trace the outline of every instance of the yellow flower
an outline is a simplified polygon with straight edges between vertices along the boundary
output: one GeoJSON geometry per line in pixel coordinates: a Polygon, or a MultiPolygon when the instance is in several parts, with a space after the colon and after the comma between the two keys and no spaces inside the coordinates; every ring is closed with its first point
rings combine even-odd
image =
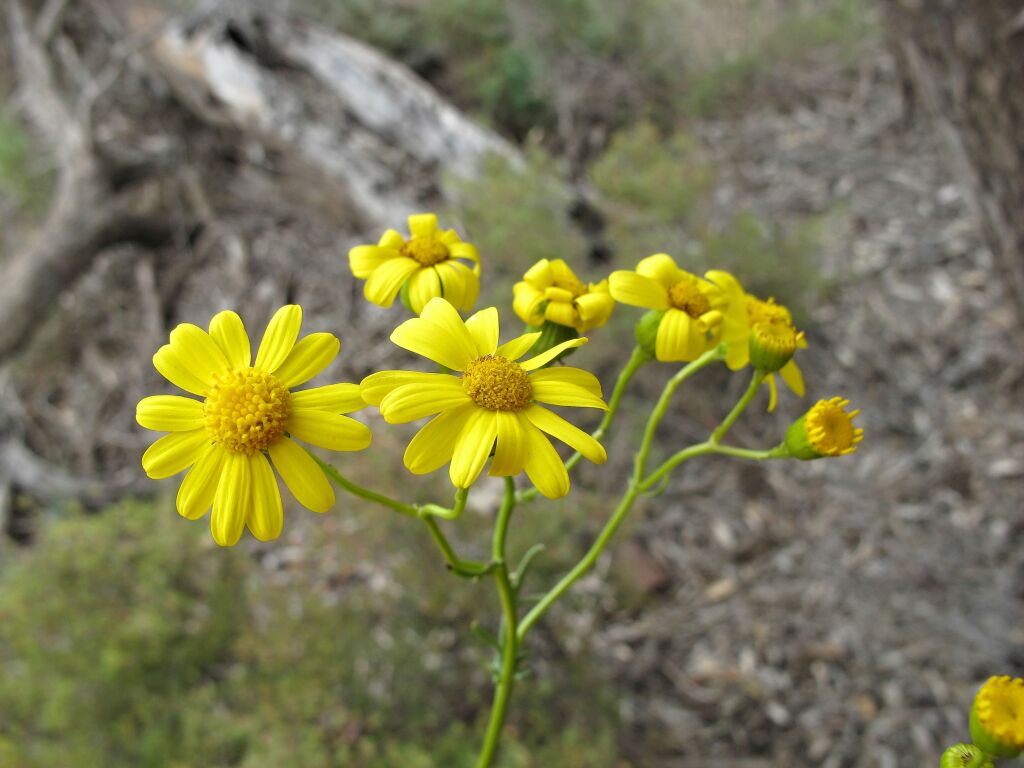
{"type": "Polygon", "coordinates": [[[989,678],[976,695],[970,715],[970,728],[972,739],[977,746],[992,756],[1000,758],[1014,758],[1024,749],[1024,679],[1000,676],[989,678]]]}
{"type": "Polygon", "coordinates": [[[717,330],[722,321],[725,301],[721,291],[712,283],[680,269],[668,254],[655,254],[640,261],[635,272],[621,270],[612,273],[609,279],[611,296],[618,302],[664,312],[660,320],[655,341],[655,357],[661,361],[692,361],[716,345],[717,330]]]}
{"type": "Polygon", "coordinates": [[[863,438],[864,430],[854,426],[853,419],[861,412],[857,410],[849,412],[845,410],[851,401],[838,397],[834,397],[829,400],[820,400],[801,417],[789,427],[785,440],[785,445],[791,456],[803,460],[808,460],[825,457],[836,457],[853,453],[863,438]]]}
{"type": "MultiPolygon", "coordinates": [[[[725,296],[726,304],[721,330],[721,341],[728,346],[726,362],[730,370],[738,370],[750,363],[749,340],[753,328],[760,323],[779,323],[792,328],[792,315],[785,306],[778,304],[771,298],[765,301],[745,292],[738,280],[728,272],[717,270],[708,271],[705,276],[719,287],[725,296]]],[[[795,360],[791,360],[779,370],[779,374],[788,387],[799,397],[804,396],[806,389],[802,373],[795,360]]],[[[777,403],[777,386],[774,373],[765,377],[770,390],[769,411],[773,411],[777,403]]],[[[797,349],[803,349],[808,345],[802,333],[797,336],[797,349]]]]}
{"type": "Polygon", "coordinates": [[[199,519],[212,507],[211,532],[221,547],[236,544],[246,524],[258,540],[276,539],[282,528],[282,499],[267,454],[296,500],[313,511],[326,512],[334,503],[334,490],[314,459],[293,438],[336,451],[364,450],[372,441],[369,428],[343,414],[365,407],[356,384],[333,384],[295,392],[289,391],[320,373],[337,356],[341,342],[331,333],[312,333],[296,343],[303,313],[298,305],[279,308],[270,322],[252,363],[249,338],[237,313],[223,310],[212,318],[208,332],[192,324],[181,324],[170,333],[170,343],[160,348],[153,358],[156,369],[173,384],[203,400],[165,394],[145,398],[137,405],[136,420],[144,428],[171,433],[153,443],[142,457],[143,468],[152,479],[166,478],[192,467],[179,486],[176,508],[184,518],[199,519]]]}
{"type": "Polygon", "coordinates": [[[382,307],[390,307],[404,287],[410,308],[419,315],[431,298],[442,297],[460,310],[467,311],[473,307],[479,292],[479,256],[474,245],[461,241],[455,230],[439,230],[436,214],[409,215],[408,222],[411,235],[409,240],[393,229],[386,230],[376,245],[362,245],[352,248],[349,253],[350,268],[356,278],[365,279],[364,294],[367,300],[382,307]]]}
{"type": "Polygon", "coordinates": [[[513,289],[514,297],[513,308],[518,317],[528,325],[539,326],[548,321],[559,325],[573,328],[580,334],[607,323],[614,308],[614,301],[609,292],[607,280],[588,285],[581,282],[562,259],[541,259],[523,275],[523,281],[516,283],[513,289]]]}
{"type": "Polygon", "coordinates": [[[457,488],[469,488],[477,478],[494,450],[489,475],[512,476],[524,470],[537,489],[548,498],[562,497],[569,491],[569,479],[563,462],[544,432],[561,440],[595,463],[606,461],[606,451],[594,438],[538,403],[606,409],[598,380],[590,373],[573,367],[541,368],[564,350],[584,344],[587,338],[571,339],[521,363],[514,362],[532,347],[540,333],[528,333],[499,346],[498,312],[493,308],[481,310],[464,322],[448,302],[438,298],[428,303],[420,318],[410,319],[395,329],[390,339],[398,346],[423,356],[461,375],[399,371],[378,372],[364,379],[360,388],[367,403],[378,406],[386,422],[398,424],[436,415],[412,438],[403,458],[409,471],[418,474],[430,473],[450,462],[450,478],[457,488]]]}

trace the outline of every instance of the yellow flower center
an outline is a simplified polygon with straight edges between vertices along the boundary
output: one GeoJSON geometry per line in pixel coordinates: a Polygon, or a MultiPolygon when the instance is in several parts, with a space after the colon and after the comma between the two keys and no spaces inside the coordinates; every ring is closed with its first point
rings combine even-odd
{"type": "Polygon", "coordinates": [[[505,358],[493,355],[487,355],[471,362],[462,375],[463,389],[476,404],[486,409],[496,411],[519,411],[528,407],[532,400],[533,392],[529,374],[521,365],[505,358]]]}
{"type": "Polygon", "coordinates": [[[783,356],[787,355],[792,356],[795,352],[799,339],[803,336],[803,332],[797,333],[794,327],[788,323],[775,320],[758,322],[752,326],[751,333],[756,343],[766,350],[783,356]]]}
{"type": "Polygon", "coordinates": [[[804,424],[811,446],[823,456],[839,456],[854,452],[858,443],[863,439],[863,429],[853,426],[853,419],[860,412],[856,409],[848,414],[844,409],[850,401],[837,397],[831,399],[819,401],[806,415],[804,424]]]}
{"type": "Polygon", "coordinates": [[[430,266],[449,259],[450,255],[448,246],[432,235],[412,238],[401,246],[400,251],[403,255],[415,260],[424,266],[430,266]]]}
{"type": "Polygon", "coordinates": [[[975,710],[983,728],[1001,742],[1009,744],[1018,749],[1024,749],[1024,679],[1004,676],[990,678],[982,687],[975,699],[975,710]]]}
{"type": "Polygon", "coordinates": [[[264,450],[285,433],[290,413],[290,396],[287,388],[269,373],[251,368],[214,375],[214,382],[207,395],[203,408],[206,429],[217,444],[231,452],[251,455],[264,450]]]}
{"type": "Polygon", "coordinates": [[[687,278],[669,288],[669,299],[672,306],[683,311],[693,318],[699,318],[711,309],[710,302],[704,293],[700,291],[699,286],[694,278],[687,278]]]}
{"type": "Polygon", "coordinates": [[[575,298],[587,293],[587,286],[573,275],[563,275],[553,279],[552,286],[568,291],[575,298]]]}
{"type": "Polygon", "coordinates": [[[776,304],[773,298],[764,301],[751,297],[747,304],[748,318],[751,325],[766,322],[783,321],[787,324],[792,324],[791,316],[789,311],[786,307],[776,304]]]}

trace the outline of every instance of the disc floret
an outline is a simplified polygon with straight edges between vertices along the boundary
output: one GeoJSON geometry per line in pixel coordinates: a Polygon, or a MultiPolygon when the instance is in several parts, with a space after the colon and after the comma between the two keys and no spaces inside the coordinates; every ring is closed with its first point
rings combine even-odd
{"type": "Polygon", "coordinates": [[[533,389],[528,372],[518,363],[497,355],[487,355],[471,361],[462,375],[462,382],[465,392],[478,405],[489,410],[515,412],[524,410],[532,403],[533,389]]]}
{"type": "Polygon", "coordinates": [[[249,456],[265,450],[285,433],[291,411],[289,390],[270,373],[252,368],[241,370],[231,370],[216,374],[203,405],[204,424],[213,441],[230,452],[249,456]]]}

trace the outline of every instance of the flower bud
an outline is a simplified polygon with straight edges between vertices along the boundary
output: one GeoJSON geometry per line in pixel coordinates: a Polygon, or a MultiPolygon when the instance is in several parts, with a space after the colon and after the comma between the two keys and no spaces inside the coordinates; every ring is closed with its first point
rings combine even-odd
{"type": "Polygon", "coordinates": [[[777,320],[768,320],[756,323],[751,328],[748,340],[750,361],[754,368],[765,373],[773,373],[778,371],[791,360],[803,335],[802,331],[798,333],[792,325],[784,320],[777,320]]]}
{"type": "Polygon", "coordinates": [[[662,318],[665,313],[661,310],[650,310],[642,316],[635,327],[635,337],[639,348],[653,361],[656,357],[656,343],[658,331],[662,318]]]}
{"type": "Polygon", "coordinates": [[[974,700],[970,715],[970,731],[974,744],[989,755],[999,758],[1014,758],[1024,749],[1024,679],[1001,676],[991,678],[981,687],[974,700]]]}
{"type": "Polygon", "coordinates": [[[950,747],[941,755],[940,768],[995,768],[991,758],[975,745],[962,743],[950,747]]]}
{"type": "Polygon", "coordinates": [[[789,427],[785,440],[785,445],[791,457],[803,460],[808,460],[826,457],[836,457],[854,452],[863,438],[863,429],[853,426],[853,419],[859,414],[859,410],[848,412],[845,409],[851,402],[836,396],[828,400],[821,400],[789,427]]]}

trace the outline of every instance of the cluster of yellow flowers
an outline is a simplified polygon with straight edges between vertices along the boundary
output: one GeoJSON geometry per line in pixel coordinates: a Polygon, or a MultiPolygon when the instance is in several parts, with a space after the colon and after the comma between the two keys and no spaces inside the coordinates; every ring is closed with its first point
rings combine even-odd
{"type": "MultiPolygon", "coordinates": [[[[665,253],[644,258],[633,271],[617,271],[598,283],[583,283],[562,259],[540,260],[514,288],[513,308],[529,332],[500,344],[497,309],[483,309],[464,320],[459,312],[470,312],[479,294],[480,259],[475,247],[450,230],[441,230],[434,214],[411,215],[408,237],[389,229],[375,245],[360,245],[348,253],[352,274],[365,281],[364,295],[372,303],[388,308],[397,297],[418,316],[399,325],[390,337],[396,345],[438,364],[440,372],[382,371],[361,381],[294,390],[324,370],[337,356],[341,342],[331,333],[313,333],[299,340],[301,307],[285,306],[272,317],[253,361],[248,336],[238,315],[227,310],[214,316],[207,330],[187,323],[179,325],[154,357],[154,367],[174,385],[202,400],[173,395],[148,396],[137,405],[137,422],[145,428],[171,433],[152,444],[141,460],[149,477],[165,478],[189,468],[177,494],[180,515],[197,520],[212,508],[211,529],[217,544],[233,546],[246,526],[261,541],[278,537],[282,528],[282,501],[271,463],[298,503],[321,513],[334,505],[334,492],[319,463],[294,440],[337,451],[359,451],[371,445],[370,429],[344,414],[375,405],[387,423],[400,424],[432,416],[407,446],[404,463],[413,474],[429,473],[447,465],[455,488],[469,489],[490,461],[489,474],[509,477],[524,472],[542,495],[556,499],[570,490],[567,468],[546,435],[559,439],[593,462],[604,463],[606,451],[596,439],[545,407],[549,405],[607,409],[598,380],[584,369],[550,364],[588,340],[580,335],[607,324],[617,302],[651,310],[637,325],[637,342],[651,360],[686,362],[722,345],[726,364],[734,371],[749,365],[762,372],[771,390],[770,409],[776,402],[775,372],[799,396],[806,389],[793,353],[807,345],[784,306],[749,295],[727,272],[711,271],[702,278],[684,271],[665,253]]],[[[791,427],[784,443],[791,457],[807,459],[851,453],[863,437],[844,399],[821,400],[791,427]]]]}

